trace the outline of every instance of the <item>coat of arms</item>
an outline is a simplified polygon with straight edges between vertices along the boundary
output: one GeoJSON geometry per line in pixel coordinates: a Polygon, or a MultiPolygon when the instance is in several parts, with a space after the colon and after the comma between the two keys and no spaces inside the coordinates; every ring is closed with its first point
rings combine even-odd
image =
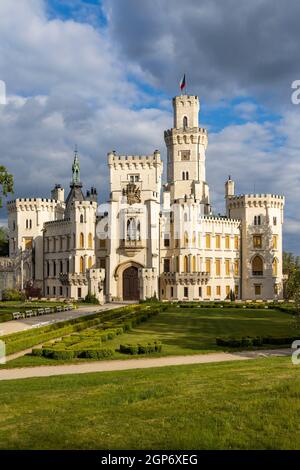
{"type": "Polygon", "coordinates": [[[125,193],[125,194],[127,198],[127,202],[130,206],[131,205],[135,203],[140,203],[141,201],[140,192],[140,188],[136,185],[133,183],[129,183],[126,188],[125,193]]]}

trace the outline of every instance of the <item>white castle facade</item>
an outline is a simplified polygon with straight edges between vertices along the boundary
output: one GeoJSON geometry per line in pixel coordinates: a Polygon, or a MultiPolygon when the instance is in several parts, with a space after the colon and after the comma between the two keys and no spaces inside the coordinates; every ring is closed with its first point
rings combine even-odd
{"type": "Polygon", "coordinates": [[[225,185],[226,214],[215,216],[210,205],[209,187],[206,181],[205,161],[208,138],[206,129],[199,127],[199,100],[197,96],[182,95],[173,98],[174,126],[164,133],[167,150],[167,183],[162,185],[163,163],[158,151],[146,156],[121,156],[112,151],[108,155],[110,182],[110,196],[107,204],[98,205],[95,187],[83,195],[78,156],[76,151],[72,170],[73,175],[70,191],[65,200],[64,189],[57,185],[51,193],[51,198],[20,198],[8,203],[8,217],[10,252],[10,268],[14,273],[15,287],[22,289],[29,285],[39,290],[43,297],[81,299],[89,293],[96,295],[100,302],[145,299],[155,297],[165,300],[210,300],[239,299],[268,300],[282,298],[282,235],[284,196],[269,194],[234,195],[234,182],[229,177],[225,185]]]}

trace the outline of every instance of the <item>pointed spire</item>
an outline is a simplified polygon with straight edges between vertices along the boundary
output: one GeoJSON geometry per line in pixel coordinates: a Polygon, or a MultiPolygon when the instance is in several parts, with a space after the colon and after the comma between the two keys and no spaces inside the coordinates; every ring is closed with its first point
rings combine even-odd
{"type": "Polygon", "coordinates": [[[72,183],[75,184],[79,184],[80,182],[80,166],[78,152],[77,145],[75,145],[74,156],[74,161],[72,167],[72,183]]]}

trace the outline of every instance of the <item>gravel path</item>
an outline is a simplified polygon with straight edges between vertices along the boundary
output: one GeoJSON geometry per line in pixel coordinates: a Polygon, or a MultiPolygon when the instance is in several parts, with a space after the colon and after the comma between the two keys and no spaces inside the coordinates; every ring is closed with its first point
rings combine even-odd
{"type": "Polygon", "coordinates": [[[89,362],[79,364],[27,367],[29,368],[4,369],[0,370],[0,380],[22,379],[36,377],[44,377],[74,374],[78,374],[136,369],[193,364],[216,363],[220,362],[249,360],[262,357],[287,356],[291,354],[291,349],[275,349],[273,350],[268,350],[248,351],[232,353],[227,353],[223,352],[183,356],[171,356],[155,358],[147,358],[123,360],[112,360],[89,362]]]}

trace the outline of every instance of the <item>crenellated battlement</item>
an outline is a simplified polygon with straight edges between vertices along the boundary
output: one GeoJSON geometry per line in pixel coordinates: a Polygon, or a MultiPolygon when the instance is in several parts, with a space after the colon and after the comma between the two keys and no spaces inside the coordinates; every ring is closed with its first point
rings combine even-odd
{"type": "Polygon", "coordinates": [[[63,210],[65,205],[61,202],[54,199],[44,198],[18,198],[14,200],[7,203],[7,209],[9,213],[14,212],[18,210],[25,211],[32,211],[41,210],[52,211],[55,209],[59,209],[63,210]]]}
{"type": "Polygon", "coordinates": [[[162,164],[162,161],[160,156],[160,152],[157,150],[151,155],[118,155],[114,152],[110,152],[107,154],[108,160],[108,164],[117,166],[115,165],[133,164],[137,165],[142,164],[140,165],[149,164],[162,164]]]}
{"type": "Polygon", "coordinates": [[[283,208],[284,206],[285,200],[284,196],[280,195],[272,194],[247,194],[243,195],[239,195],[229,196],[227,198],[228,208],[247,207],[262,207],[268,205],[275,208],[283,208]]]}

